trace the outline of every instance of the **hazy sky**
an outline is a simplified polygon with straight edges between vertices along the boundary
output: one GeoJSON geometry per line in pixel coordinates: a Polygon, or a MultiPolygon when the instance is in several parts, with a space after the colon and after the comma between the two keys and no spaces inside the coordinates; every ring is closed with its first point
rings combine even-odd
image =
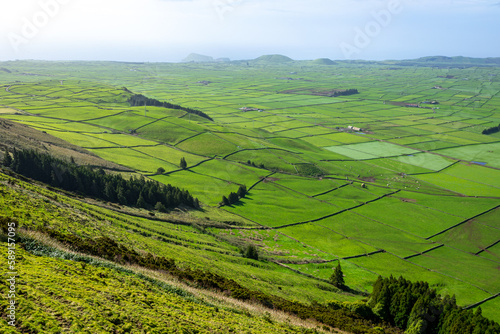
{"type": "Polygon", "coordinates": [[[0,0],[0,60],[26,59],[71,60],[166,61],[179,61],[192,52],[234,59],[252,59],[264,54],[284,54],[295,59],[311,59],[323,57],[334,59],[405,59],[431,55],[486,57],[500,57],[500,0],[197,0],[0,0]]]}

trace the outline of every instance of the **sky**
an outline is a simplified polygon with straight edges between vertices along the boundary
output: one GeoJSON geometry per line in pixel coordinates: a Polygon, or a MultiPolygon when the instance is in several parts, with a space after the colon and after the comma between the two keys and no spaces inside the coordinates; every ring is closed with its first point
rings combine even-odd
{"type": "Polygon", "coordinates": [[[149,62],[179,62],[192,52],[217,58],[252,59],[265,54],[283,54],[297,60],[305,59],[328,58],[336,60],[351,59],[379,60],[396,59],[410,59],[433,55],[483,57],[500,57],[500,0],[108,0],[0,0],[0,61],[20,59],[61,60],[103,60],[149,62]]]}

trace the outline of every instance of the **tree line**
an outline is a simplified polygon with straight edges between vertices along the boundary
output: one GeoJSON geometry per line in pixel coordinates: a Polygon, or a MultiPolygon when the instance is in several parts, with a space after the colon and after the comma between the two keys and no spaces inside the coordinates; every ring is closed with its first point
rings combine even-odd
{"type": "Polygon", "coordinates": [[[228,197],[224,196],[222,196],[222,201],[218,204],[221,206],[229,206],[236,203],[242,198],[244,198],[247,193],[247,187],[241,184],[236,193],[235,192],[231,192],[228,197]]]}
{"type": "Polygon", "coordinates": [[[335,91],[331,94],[329,95],[330,97],[347,96],[356,94],[360,94],[359,93],[357,89],[348,89],[344,90],[335,91]]]}
{"type": "Polygon", "coordinates": [[[500,124],[497,126],[485,129],[482,132],[482,134],[487,135],[499,132],[500,130],[500,124]]]}
{"type": "Polygon", "coordinates": [[[147,97],[141,94],[134,94],[126,101],[132,106],[155,106],[173,109],[177,109],[182,110],[188,113],[197,115],[206,119],[213,121],[213,119],[202,111],[190,108],[184,107],[174,104],[166,102],[162,102],[158,100],[147,97]]]}
{"type": "Polygon", "coordinates": [[[193,208],[199,208],[200,204],[187,190],[182,190],[169,184],[165,185],[155,181],[146,180],[145,177],[125,179],[119,174],[106,174],[102,168],[95,170],[88,166],[78,166],[73,159],[69,162],[32,150],[13,150],[13,159],[7,149],[2,165],[9,167],[15,172],[24,176],[43,182],[52,186],[91,197],[115,203],[147,209],[154,209],[164,212],[183,205],[193,208]]]}
{"type": "Polygon", "coordinates": [[[455,333],[466,334],[489,334],[500,333],[500,325],[482,316],[480,307],[475,311],[457,307],[455,297],[446,296],[443,298],[430,288],[428,282],[411,282],[401,277],[397,279],[393,277],[383,278],[379,276],[374,286],[372,294],[368,304],[379,318],[405,330],[405,334],[418,334],[422,333],[443,334],[455,333]]]}

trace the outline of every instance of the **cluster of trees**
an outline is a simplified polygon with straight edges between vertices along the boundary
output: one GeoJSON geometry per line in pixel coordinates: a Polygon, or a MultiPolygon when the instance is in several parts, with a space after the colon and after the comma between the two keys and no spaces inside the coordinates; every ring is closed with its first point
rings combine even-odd
{"type": "Polygon", "coordinates": [[[348,89],[344,90],[335,91],[331,94],[329,95],[330,97],[347,96],[356,94],[360,94],[359,93],[357,89],[348,89]]]}
{"type": "Polygon", "coordinates": [[[241,185],[236,193],[235,192],[231,192],[228,197],[224,196],[223,195],[221,205],[228,206],[238,202],[241,198],[244,198],[247,193],[247,189],[245,185],[241,185]]]}
{"type": "Polygon", "coordinates": [[[249,161],[248,159],[247,164],[252,166],[255,167],[261,168],[264,169],[265,167],[263,163],[262,165],[262,163],[257,166],[255,163],[250,160],[249,161]]]}
{"type": "Polygon", "coordinates": [[[407,334],[433,333],[440,334],[450,333],[473,334],[479,333],[486,334],[500,333],[500,325],[483,317],[479,307],[475,312],[471,310],[465,310],[457,306],[454,297],[445,296],[443,299],[435,290],[430,288],[427,282],[417,282],[413,283],[401,277],[397,279],[392,277],[386,279],[379,277],[374,286],[373,292],[368,304],[376,315],[382,319],[400,328],[405,329],[407,334]]]}
{"type": "Polygon", "coordinates": [[[500,130],[500,124],[497,126],[493,127],[483,130],[482,133],[483,134],[487,135],[499,132],[500,130]]]}
{"type": "Polygon", "coordinates": [[[206,119],[213,121],[213,119],[202,111],[190,108],[184,107],[174,104],[166,102],[162,102],[158,100],[147,97],[141,94],[134,94],[126,101],[132,106],[155,106],[173,109],[177,109],[185,111],[188,113],[197,115],[206,119]]]}
{"type": "Polygon", "coordinates": [[[169,209],[178,207],[182,205],[194,208],[199,208],[199,201],[192,196],[189,192],[170,185],[166,185],[153,181],[148,181],[143,177],[138,178],[134,177],[127,180],[118,174],[106,174],[102,168],[95,170],[87,166],[78,166],[73,161],[67,162],[33,150],[14,150],[12,158],[7,150],[3,160],[3,165],[11,168],[14,172],[45,183],[55,187],[111,202],[147,209],[154,209],[165,212],[169,209]]]}

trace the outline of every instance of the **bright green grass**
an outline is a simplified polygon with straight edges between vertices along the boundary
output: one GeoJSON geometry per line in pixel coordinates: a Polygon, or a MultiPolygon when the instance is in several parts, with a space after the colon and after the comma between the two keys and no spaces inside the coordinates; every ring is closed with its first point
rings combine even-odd
{"type": "MultiPolygon", "coordinates": [[[[431,239],[433,240],[463,251],[475,254],[496,242],[500,239],[500,231],[488,226],[480,224],[474,221],[468,221],[468,222],[431,239]]],[[[489,254],[487,252],[483,254],[489,254]]]]}
{"type": "Polygon", "coordinates": [[[408,164],[421,167],[432,170],[437,171],[447,167],[454,163],[454,161],[450,159],[433,154],[429,153],[418,153],[418,154],[402,156],[398,157],[392,159],[408,164]]]}
{"type": "MultiPolygon", "coordinates": [[[[118,115],[114,119],[118,120],[120,117],[119,113],[121,113],[121,110],[112,110],[102,109],[95,107],[74,107],[70,108],[45,109],[38,113],[44,118],[51,118],[63,120],[78,121],[94,120],[95,118],[106,117],[104,118],[113,117],[113,115],[118,115]]],[[[112,125],[114,121],[105,124],[112,125]]],[[[100,122],[96,122],[97,125],[100,122]]]]}
{"type": "Polygon", "coordinates": [[[287,262],[294,261],[315,261],[332,260],[337,258],[335,255],[324,252],[310,246],[302,243],[297,240],[285,235],[281,232],[276,230],[250,230],[244,229],[240,230],[236,229],[209,229],[226,240],[231,240],[231,243],[245,245],[250,243],[259,246],[259,256],[263,258],[270,258],[279,261],[287,262]]]}
{"type": "Polygon", "coordinates": [[[309,196],[313,196],[337,188],[344,183],[336,180],[328,179],[324,178],[320,179],[313,178],[309,178],[294,176],[283,174],[276,174],[272,177],[279,179],[275,183],[305,194],[309,196]]]}
{"type": "Polygon", "coordinates": [[[492,294],[497,293],[500,289],[500,281],[491,278],[497,276],[498,268],[498,263],[445,246],[420,256],[410,259],[410,261],[417,264],[436,271],[453,277],[462,279],[467,282],[483,289],[492,294]],[[466,266],[469,270],[462,270],[466,266]]]}
{"type": "Polygon", "coordinates": [[[219,179],[189,171],[181,171],[166,175],[154,176],[152,178],[162,183],[169,184],[187,189],[191,194],[202,202],[211,205],[216,205],[222,201],[222,196],[228,196],[230,192],[234,192],[238,190],[238,185],[219,179]]]}
{"type": "Polygon", "coordinates": [[[183,127],[176,126],[170,123],[162,121],[159,121],[145,126],[137,130],[137,132],[140,136],[145,138],[162,142],[170,144],[175,144],[182,140],[193,136],[197,134],[197,132],[187,129],[183,127]]]}
{"type": "Polygon", "coordinates": [[[436,245],[424,239],[367,218],[350,211],[315,223],[318,225],[323,226],[350,238],[371,246],[377,249],[381,249],[403,257],[408,256],[425,251],[436,245]]]}
{"type": "Polygon", "coordinates": [[[339,132],[341,133],[336,133],[325,135],[319,137],[331,140],[345,144],[348,144],[363,143],[371,141],[371,139],[367,138],[362,135],[351,134],[349,133],[339,132]]]}
{"type": "MultiPolygon", "coordinates": [[[[406,174],[425,173],[432,172],[432,170],[418,166],[413,165],[402,162],[397,158],[386,159],[375,159],[365,162],[373,165],[384,168],[399,174],[402,173],[406,174]]],[[[401,157],[404,158],[406,157],[401,157]]]]}
{"type": "Polygon", "coordinates": [[[364,257],[348,260],[353,263],[385,277],[392,275],[396,277],[402,276],[407,278],[411,278],[412,281],[426,281],[442,295],[455,295],[459,305],[469,305],[484,299],[490,296],[490,294],[474,286],[467,282],[461,281],[440,273],[429,270],[420,266],[415,265],[390,254],[379,254],[368,257],[364,257]]]}
{"type": "Polygon", "coordinates": [[[279,230],[284,234],[289,236],[309,246],[327,253],[340,257],[345,257],[359,255],[369,253],[376,251],[376,248],[348,238],[333,231],[319,225],[320,224],[309,223],[290,227],[279,230]]]}
{"type": "Polygon", "coordinates": [[[486,302],[480,305],[482,311],[482,315],[487,318],[490,319],[500,319],[500,300],[498,297],[494,299],[486,302]]]}
{"type": "Polygon", "coordinates": [[[121,134],[113,133],[114,134],[107,133],[102,134],[91,134],[90,136],[104,140],[108,142],[122,146],[132,147],[135,146],[153,146],[158,145],[158,143],[140,138],[132,135],[121,134]]]}
{"type": "Polygon", "coordinates": [[[457,144],[440,141],[436,140],[436,141],[425,142],[423,143],[411,144],[409,145],[410,147],[418,150],[429,151],[433,151],[435,150],[453,147],[459,146],[457,144]]]}
{"type": "Polygon", "coordinates": [[[318,147],[328,147],[334,145],[342,145],[342,143],[333,141],[334,140],[324,138],[321,136],[309,136],[307,137],[302,137],[301,140],[302,140],[318,147]]]}
{"type": "Polygon", "coordinates": [[[141,153],[142,148],[138,149],[122,148],[108,148],[104,149],[89,149],[95,154],[102,158],[133,169],[139,171],[146,173],[155,173],[159,167],[163,167],[167,170],[168,163],[160,159],[151,157],[141,153]]]}
{"type": "Polygon", "coordinates": [[[86,148],[90,148],[113,147],[118,147],[118,144],[112,143],[106,140],[95,137],[94,134],[84,134],[73,132],[44,130],[49,134],[67,141],[73,144],[86,148]]]}
{"type": "Polygon", "coordinates": [[[202,156],[191,154],[187,152],[182,151],[178,149],[164,145],[155,145],[157,146],[144,147],[138,148],[141,152],[157,159],[160,159],[167,162],[172,166],[175,167],[173,170],[180,169],[180,161],[183,157],[185,159],[188,167],[199,163],[202,161],[207,160],[207,158],[202,156]]]}
{"type": "Polygon", "coordinates": [[[251,150],[243,151],[230,155],[227,159],[232,161],[243,162],[251,162],[258,166],[263,165],[268,169],[280,169],[294,174],[298,173],[293,164],[298,163],[304,163],[308,161],[301,159],[301,156],[287,151],[272,149],[267,149],[265,150],[251,150]]]}
{"type": "Polygon", "coordinates": [[[341,146],[336,146],[326,147],[324,148],[328,150],[355,160],[361,160],[377,158],[380,156],[377,156],[377,155],[356,150],[354,146],[356,145],[343,145],[341,146]]]}
{"type": "Polygon", "coordinates": [[[415,176],[418,180],[424,181],[460,194],[471,196],[489,196],[500,197],[500,189],[496,188],[483,184],[449,175],[444,173],[435,173],[431,174],[426,174],[415,176]]]}
{"type": "Polygon", "coordinates": [[[481,216],[475,219],[478,221],[487,225],[500,229],[500,209],[496,208],[498,209],[496,209],[481,216]]]}
{"type": "MultiPolygon", "coordinates": [[[[261,169],[224,160],[215,159],[206,162],[192,169],[195,172],[200,174],[209,175],[213,177],[236,184],[244,185],[248,188],[270,173],[266,170],[261,169]]],[[[237,185],[235,191],[237,190],[237,185]]]]}
{"type": "Polygon", "coordinates": [[[454,176],[464,179],[490,185],[490,186],[500,188],[500,170],[497,169],[487,168],[483,166],[475,164],[469,164],[459,163],[443,171],[443,173],[454,176]]]}
{"type": "MultiPolygon", "coordinates": [[[[404,201],[397,198],[390,198],[386,198],[356,209],[353,212],[357,213],[369,218],[408,232],[424,238],[432,235],[461,222],[464,218],[454,216],[435,210],[430,210],[427,208],[419,206],[413,203],[404,201]]],[[[399,197],[397,193],[394,197],[399,197]]]]}
{"type": "Polygon", "coordinates": [[[459,137],[457,136],[453,136],[447,133],[443,134],[439,133],[441,134],[436,134],[428,136],[428,138],[430,138],[458,145],[469,145],[478,144],[478,142],[464,138],[459,137]]]}
{"type": "Polygon", "coordinates": [[[337,153],[345,155],[355,159],[367,159],[377,157],[385,157],[398,156],[408,154],[418,153],[418,151],[400,146],[384,142],[380,142],[376,141],[378,142],[373,142],[343,146],[338,146],[328,147],[327,149],[337,153]]]}
{"type": "Polygon", "coordinates": [[[411,200],[415,205],[430,208],[467,219],[475,216],[491,209],[499,205],[498,199],[490,198],[480,198],[456,196],[441,196],[437,195],[431,196],[415,192],[402,191],[393,196],[405,200],[411,200]]]}
{"type": "Polygon", "coordinates": [[[233,207],[228,207],[227,210],[249,218],[265,226],[274,227],[320,218],[338,211],[337,207],[308,197],[270,183],[261,183],[249,192],[247,196],[233,207]]]}
{"type": "Polygon", "coordinates": [[[494,261],[498,263],[500,263],[500,243],[499,245],[498,243],[493,246],[488,248],[488,249],[478,255],[482,257],[483,258],[488,259],[494,261]]]}
{"type": "MultiPolygon", "coordinates": [[[[344,276],[345,283],[349,288],[367,293],[371,293],[373,285],[376,280],[378,275],[365,269],[361,268],[346,260],[341,260],[341,265],[344,276]]],[[[335,268],[337,261],[324,263],[288,264],[287,266],[313,276],[328,280],[332,274],[335,268]]]]}
{"type": "Polygon", "coordinates": [[[181,149],[193,153],[208,156],[223,156],[230,153],[237,151],[238,149],[237,145],[234,144],[227,140],[221,138],[214,134],[210,133],[206,133],[184,141],[176,145],[181,149]]]}

